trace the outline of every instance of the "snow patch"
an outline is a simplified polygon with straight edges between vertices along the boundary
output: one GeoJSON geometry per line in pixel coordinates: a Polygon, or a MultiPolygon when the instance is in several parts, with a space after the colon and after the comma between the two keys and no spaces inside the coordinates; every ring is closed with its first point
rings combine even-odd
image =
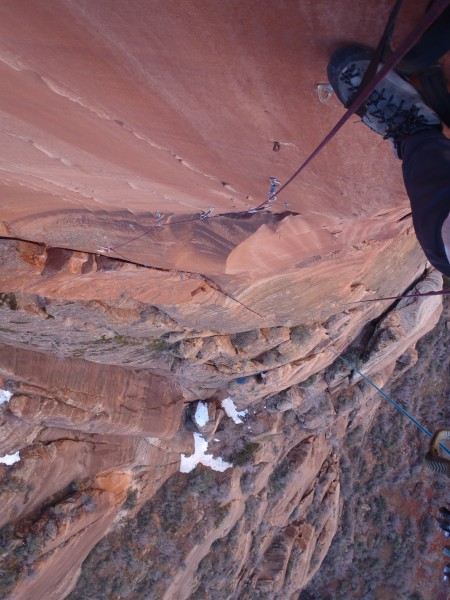
{"type": "Polygon", "coordinates": [[[7,465],[11,465],[21,460],[20,459],[19,452],[14,453],[16,454],[7,454],[1,457],[0,458],[0,463],[6,464],[7,465]]]}
{"type": "Polygon", "coordinates": [[[234,465],[225,461],[221,458],[214,458],[212,454],[205,454],[208,447],[208,443],[199,433],[194,433],[194,453],[189,457],[181,453],[180,472],[184,473],[188,473],[194,469],[199,463],[209,467],[214,470],[222,472],[234,465]]]}
{"type": "Polygon", "coordinates": [[[206,404],[202,402],[198,402],[195,413],[194,418],[198,426],[202,427],[208,423],[209,419],[208,408],[206,404]]]}
{"type": "Polygon", "coordinates": [[[9,402],[10,399],[13,394],[10,392],[6,390],[0,389],[0,405],[4,403],[9,402]]]}
{"type": "Polygon", "coordinates": [[[242,424],[243,422],[240,417],[244,417],[247,414],[248,410],[237,411],[236,407],[231,397],[224,399],[221,403],[228,417],[232,418],[236,424],[242,424]]]}

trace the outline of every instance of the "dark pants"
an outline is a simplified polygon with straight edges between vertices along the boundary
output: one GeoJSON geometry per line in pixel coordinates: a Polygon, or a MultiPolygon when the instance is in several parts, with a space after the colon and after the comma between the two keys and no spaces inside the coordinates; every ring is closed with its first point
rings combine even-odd
{"type": "Polygon", "coordinates": [[[403,162],[403,173],[405,185],[411,204],[413,223],[418,240],[431,264],[445,275],[450,276],[450,264],[446,256],[441,233],[442,225],[450,211],[450,140],[437,130],[430,129],[419,132],[406,139],[402,146],[403,162]]]}

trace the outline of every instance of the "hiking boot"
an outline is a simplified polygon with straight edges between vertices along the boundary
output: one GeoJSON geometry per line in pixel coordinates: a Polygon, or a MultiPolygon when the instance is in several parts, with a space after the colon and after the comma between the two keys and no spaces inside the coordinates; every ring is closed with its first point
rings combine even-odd
{"type": "MultiPolygon", "coordinates": [[[[419,131],[426,129],[442,129],[441,121],[434,111],[427,106],[417,90],[394,71],[390,71],[372,93],[357,113],[368,127],[391,142],[396,156],[402,159],[402,146],[405,138],[419,131]]],[[[373,53],[369,48],[358,45],[353,45],[343,48],[339,48],[332,54],[327,69],[329,81],[340,101],[347,107],[356,96],[372,57],[373,53]]]]}

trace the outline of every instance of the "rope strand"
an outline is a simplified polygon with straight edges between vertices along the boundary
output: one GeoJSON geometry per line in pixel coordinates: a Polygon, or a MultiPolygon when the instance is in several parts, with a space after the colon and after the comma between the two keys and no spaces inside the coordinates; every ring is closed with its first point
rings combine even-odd
{"type": "MultiPolygon", "coordinates": [[[[271,192],[266,200],[250,211],[254,212],[262,210],[275,200],[279,194],[287,188],[292,182],[319,153],[363,104],[383,79],[402,59],[409,50],[418,42],[425,31],[433,24],[446,8],[450,6],[450,0],[436,0],[426,13],[418,24],[404,40],[379,71],[361,90],[345,113],[328,134],[316,148],[289,178],[286,182],[277,189],[271,192]]],[[[396,0],[383,34],[375,52],[375,56],[369,67],[373,68],[381,55],[383,48],[389,41],[395,19],[400,9],[403,0],[396,0]]],[[[177,223],[217,218],[237,213],[225,213],[214,216],[206,216],[165,224],[171,227],[177,223]]],[[[111,251],[124,246],[154,231],[156,226],[130,240],[110,249],[111,251]]],[[[245,214],[249,211],[242,211],[238,214],[245,214]]]]}
{"type": "MultiPolygon", "coordinates": [[[[402,414],[415,424],[417,428],[429,438],[431,439],[433,434],[427,429],[405,409],[387,394],[366,376],[355,366],[347,359],[330,348],[329,349],[334,355],[345,363],[375,389],[389,402],[402,414]]],[[[450,456],[450,450],[440,442],[439,447],[450,456]]]]}
{"type": "Polygon", "coordinates": [[[317,155],[351,117],[358,110],[388,73],[398,64],[409,50],[419,41],[423,34],[434,22],[450,4],[450,0],[436,0],[432,6],[426,13],[420,22],[404,40],[371,81],[359,93],[346,112],[328,134],[317,147],[283,185],[276,192],[277,196],[289,186],[290,184],[317,155]]]}

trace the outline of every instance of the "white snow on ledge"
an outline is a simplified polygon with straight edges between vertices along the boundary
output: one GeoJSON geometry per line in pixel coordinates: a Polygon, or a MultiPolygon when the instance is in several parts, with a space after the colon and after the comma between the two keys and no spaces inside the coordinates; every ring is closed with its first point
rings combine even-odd
{"type": "Polygon", "coordinates": [[[10,399],[13,394],[10,392],[6,390],[0,389],[0,405],[4,403],[10,402],[9,401],[10,399]]]}
{"type": "Polygon", "coordinates": [[[180,472],[184,473],[188,473],[194,469],[199,463],[209,467],[214,470],[222,472],[234,465],[225,461],[221,458],[214,458],[212,454],[205,454],[208,447],[208,443],[199,433],[194,433],[194,442],[195,446],[194,453],[189,457],[181,453],[180,472]]]}
{"type": "Polygon", "coordinates": [[[244,417],[247,414],[248,410],[237,411],[236,407],[231,397],[224,399],[221,403],[228,417],[232,418],[236,424],[242,424],[243,422],[240,417],[244,417]]]}
{"type": "Polygon", "coordinates": [[[2,463],[7,465],[11,465],[20,460],[19,452],[17,452],[13,454],[7,454],[1,457],[0,458],[0,463],[2,463]]]}
{"type": "Polygon", "coordinates": [[[208,423],[209,419],[208,407],[207,407],[206,403],[200,402],[198,402],[195,413],[194,418],[198,426],[202,427],[208,423]]]}

